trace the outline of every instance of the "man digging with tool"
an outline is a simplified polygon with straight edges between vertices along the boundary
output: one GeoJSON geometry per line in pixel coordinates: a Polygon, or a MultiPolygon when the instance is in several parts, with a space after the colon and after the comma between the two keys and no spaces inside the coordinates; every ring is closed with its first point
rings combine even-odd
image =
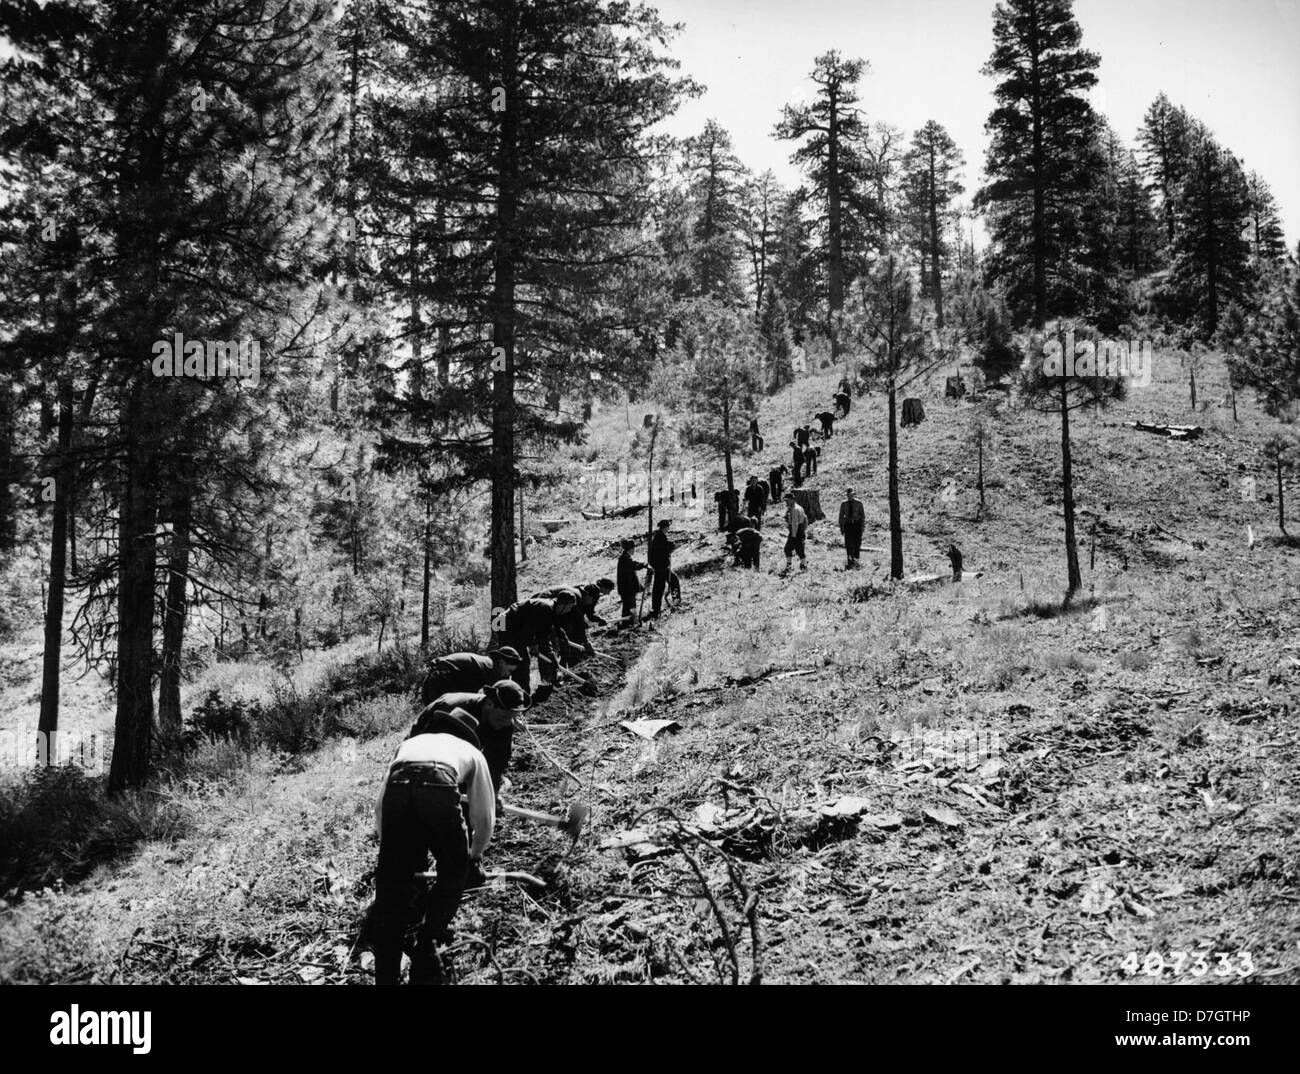
{"type": "Polygon", "coordinates": [[[503,646],[489,652],[486,656],[465,652],[448,654],[431,661],[428,673],[421,687],[421,702],[424,706],[445,693],[473,693],[500,680],[512,678],[516,669],[522,662],[519,652],[508,646],[503,646]]]}
{"type": "Polygon", "coordinates": [[[399,747],[385,775],[376,806],[376,828],[379,838],[375,909],[375,963],[376,985],[399,984],[403,936],[417,906],[424,881],[415,875],[425,869],[432,852],[438,878],[423,901],[410,970],[410,984],[441,984],[442,970],[436,944],[448,941],[447,929],[458,908],[465,887],[483,882],[481,859],[491,839],[495,822],[495,797],[486,760],[480,750],[475,718],[461,708],[429,715],[425,731],[405,740],[399,747]]]}
{"type": "Polygon", "coordinates": [[[413,726],[410,738],[425,733],[428,726],[439,724],[446,713],[458,708],[475,718],[477,736],[488,767],[494,792],[498,790],[510,761],[518,715],[528,706],[522,687],[512,680],[504,679],[476,693],[449,693],[436,698],[423,710],[413,726]]]}

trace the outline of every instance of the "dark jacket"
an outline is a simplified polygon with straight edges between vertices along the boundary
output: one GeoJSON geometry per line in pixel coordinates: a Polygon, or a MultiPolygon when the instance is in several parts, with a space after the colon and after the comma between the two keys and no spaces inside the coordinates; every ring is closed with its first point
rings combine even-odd
{"type": "Polygon", "coordinates": [[[648,565],[657,572],[668,572],[671,568],[671,554],[675,546],[668,538],[666,533],[662,530],[657,530],[650,540],[648,556],[648,565]]]}
{"type": "Polygon", "coordinates": [[[504,613],[504,624],[506,632],[510,637],[526,645],[544,644],[558,624],[558,618],[553,600],[534,597],[514,604],[504,613]]]}
{"type": "Polygon", "coordinates": [[[617,565],[616,576],[616,583],[617,591],[621,594],[627,593],[634,594],[642,589],[637,573],[639,569],[644,569],[647,565],[634,559],[629,552],[625,551],[620,554],[617,565]]]}
{"type": "Polygon", "coordinates": [[[421,702],[426,705],[441,695],[451,693],[473,693],[497,681],[492,659],[478,654],[464,652],[450,654],[433,660],[421,688],[421,702]]]}

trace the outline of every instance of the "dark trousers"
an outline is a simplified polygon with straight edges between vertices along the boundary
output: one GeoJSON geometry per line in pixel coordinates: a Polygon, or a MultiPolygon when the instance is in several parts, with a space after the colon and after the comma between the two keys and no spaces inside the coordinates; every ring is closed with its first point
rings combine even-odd
{"type": "Polygon", "coordinates": [[[376,984],[399,984],[402,946],[407,927],[413,919],[417,925],[410,980],[412,984],[436,983],[439,976],[436,946],[458,909],[464,888],[468,863],[468,838],[457,784],[451,770],[432,764],[408,764],[395,767],[385,788],[382,809],[382,827],[376,875],[375,928],[375,956],[376,984]],[[437,880],[426,893],[424,880],[413,875],[425,869],[431,852],[436,865],[437,880]]]}
{"type": "Polygon", "coordinates": [[[638,591],[621,591],[620,596],[622,604],[622,617],[629,618],[635,614],[638,591]]]}
{"type": "Polygon", "coordinates": [[[763,437],[757,433],[751,433],[751,450],[754,452],[762,451],[765,442],[763,437]]]}
{"type": "Polygon", "coordinates": [[[739,550],[739,562],[741,567],[759,570],[760,549],[755,548],[749,552],[743,549],[739,550]]]}
{"type": "Polygon", "coordinates": [[[652,593],[652,615],[660,612],[664,593],[669,577],[670,567],[666,565],[653,570],[652,593]]]}
{"type": "Polygon", "coordinates": [[[846,556],[849,561],[855,562],[859,560],[864,527],[864,523],[860,522],[846,524],[844,532],[846,556]]]}
{"type": "Polygon", "coordinates": [[[785,547],[785,554],[788,559],[796,553],[801,561],[805,559],[805,545],[806,529],[805,525],[800,525],[795,534],[788,537],[785,547]]]}

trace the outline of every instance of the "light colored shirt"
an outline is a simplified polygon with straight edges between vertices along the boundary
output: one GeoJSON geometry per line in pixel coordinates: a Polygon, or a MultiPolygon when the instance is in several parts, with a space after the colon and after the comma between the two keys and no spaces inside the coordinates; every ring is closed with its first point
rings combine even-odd
{"type": "Polygon", "coordinates": [[[792,501],[787,514],[788,531],[790,536],[795,536],[800,528],[807,525],[807,515],[800,505],[796,501],[792,501]]]}
{"type": "Polygon", "coordinates": [[[495,796],[487,764],[482,752],[457,736],[443,733],[427,733],[408,738],[401,743],[385,775],[376,805],[375,820],[377,834],[382,832],[382,803],[392,766],[401,762],[439,762],[454,770],[458,784],[468,799],[468,817],[472,832],[469,850],[470,857],[476,860],[482,857],[492,837],[495,820],[495,796]]]}

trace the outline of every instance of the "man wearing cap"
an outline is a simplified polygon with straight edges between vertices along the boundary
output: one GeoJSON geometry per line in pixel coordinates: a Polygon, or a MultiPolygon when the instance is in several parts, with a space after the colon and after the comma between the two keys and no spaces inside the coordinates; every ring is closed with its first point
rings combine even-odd
{"type": "Polygon", "coordinates": [[[498,640],[501,645],[515,648],[522,658],[512,677],[527,693],[531,686],[531,652],[537,653],[539,670],[544,683],[554,684],[557,674],[558,661],[551,647],[552,634],[560,628],[560,621],[576,607],[576,600],[572,592],[564,592],[551,599],[534,597],[511,605],[501,616],[498,640]]]}
{"type": "Polygon", "coordinates": [[[579,651],[589,656],[595,653],[587,635],[587,621],[606,626],[607,621],[595,611],[601,596],[614,590],[615,584],[612,579],[602,578],[595,582],[571,587],[560,586],[539,592],[536,597],[553,599],[561,593],[570,593],[576,602],[574,609],[559,619],[562,634],[558,639],[561,662],[568,666],[579,651]]]}
{"type": "Polygon", "coordinates": [[[664,593],[671,571],[671,554],[675,546],[668,538],[670,520],[664,519],[659,522],[656,531],[649,542],[648,560],[649,566],[653,572],[652,589],[652,617],[659,617],[664,593]]]}
{"type": "Polygon", "coordinates": [[[793,440],[790,445],[792,450],[792,481],[793,487],[798,488],[802,486],[802,470],[804,463],[804,450],[802,446],[793,440]]]}
{"type": "Polygon", "coordinates": [[[520,653],[512,647],[504,646],[491,651],[485,656],[467,652],[453,653],[437,658],[430,663],[428,673],[421,687],[421,704],[426,705],[441,695],[451,693],[473,693],[502,679],[511,678],[521,661],[520,653]]]}
{"type": "Polygon", "coordinates": [[[865,512],[862,502],[856,499],[852,488],[846,488],[846,500],[840,505],[838,519],[839,528],[844,538],[847,558],[846,569],[851,569],[859,565],[861,545],[865,522],[865,512]]]}
{"type": "Polygon", "coordinates": [[[455,708],[428,721],[427,730],[402,742],[389,766],[376,803],[375,820],[379,843],[374,913],[376,985],[399,984],[403,938],[412,913],[423,900],[410,969],[411,984],[440,984],[442,972],[436,944],[444,942],[466,885],[482,881],[481,859],[491,839],[495,822],[495,797],[486,761],[480,749],[474,717],[462,709],[455,708]],[[436,883],[420,901],[422,880],[415,875],[426,869],[430,852],[436,865],[436,883]]]}
{"type": "Polygon", "coordinates": [[[807,515],[795,499],[794,495],[791,491],[785,497],[787,512],[788,539],[785,546],[786,566],[787,573],[791,568],[793,555],[797,554],[800,561],[800,571],[807,569],[805,546],[807,515]]]}
{"type": "Polygon", "coordinates": [[[514,680],[504,679],[473,693],[459,692],[441,695],[424,708],[409,734],[415,736],[425,733],[427,726],[440,722],[443,715],[458,707],[475,719],[480,748],[486,760],[494,790],[499,788],[511,758],[514,732],[517,719],[527,706],[527,699],[521,687],[514,680]]]}

